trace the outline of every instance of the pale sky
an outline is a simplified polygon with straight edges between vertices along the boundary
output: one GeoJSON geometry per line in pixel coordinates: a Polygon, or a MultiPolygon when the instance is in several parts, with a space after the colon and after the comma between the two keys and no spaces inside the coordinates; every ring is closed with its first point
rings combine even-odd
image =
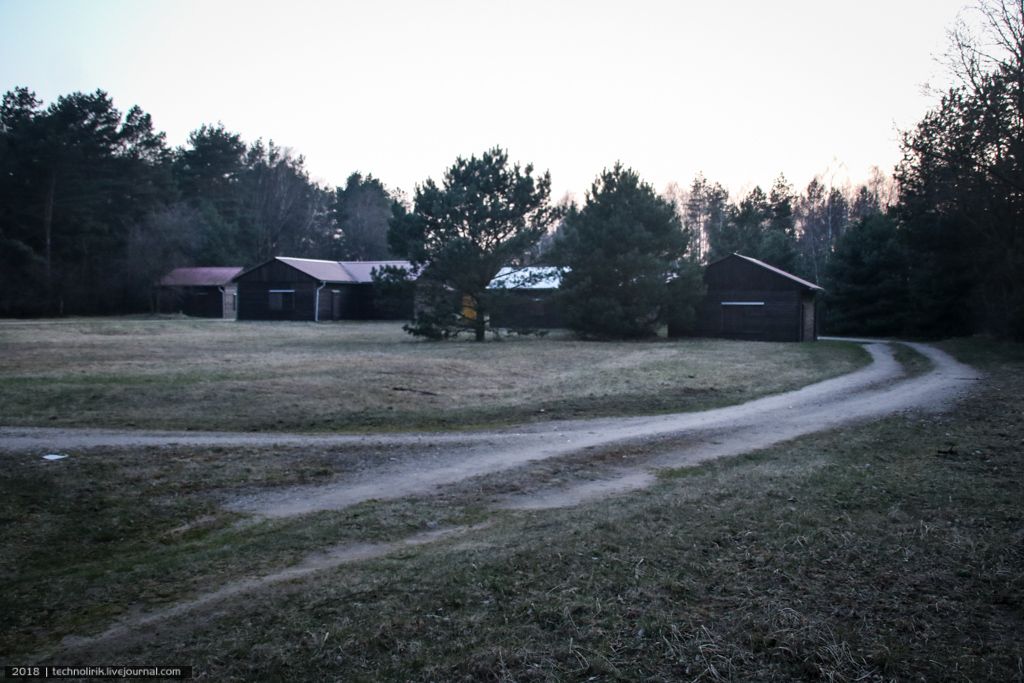
{"type": "Polygon", "coordinates": [[[946,48],[945,34],[964,4],[961,0],[747,0],[687,2],[680,0],[519,0],[512,2],[481,0],[277,0],[0,0],[0,90],[26,85],[48,104],[63,93],[104,89],[123,113],[135,103],[148,112],[173,147],[184,143],[190,131],[218,120],[247,140],[270,139],[303,155],[314,179],[338,186],[356,169],[411,193],[415,184],[439,176],[455,160],[500,144],[517,160],[551,172],[555,199],[568,191],[580,198],[600,170],[620,160],[661,190],[674,181],[687,186],[699,170],[739,194],[757,183],[767,188],[781,170],[799,190],[816,174],[827,172],[859,183],[875,164],[888,173],[899,159],[898,130],[911,128],[937,100],[922,85],[945,86],[950,81],[933,58],[946,48]]]}

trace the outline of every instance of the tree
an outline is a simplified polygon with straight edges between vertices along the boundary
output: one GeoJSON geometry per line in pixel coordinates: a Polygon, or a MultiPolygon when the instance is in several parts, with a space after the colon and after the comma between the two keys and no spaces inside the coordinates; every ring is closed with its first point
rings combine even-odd
{"type": "Polygon", "coordinates": [[[335,226],[333,237],[334,246],[333,253],[342,260],[384,260],[391,257],[387,236],[390,221],[393,216],[393,199],[381,181],[368,174],[365,178],[359,172],[350,175],[344,188],[336,188],[330,208],[330,214],[335,226]]]}
{"type": "Polygon", "coordinates": [[[760,187],[756,187],[736,206],[729,206],[725,220],[719,225],[709,231],[710,260],[715,261],[734,253],[740,253],[754,257],[759,257],[770,212],[767,197],[760,187]]]}
{"type": "Polygon", "coordinates": [[[310,180],[303,158],[270,141],[266,144],[259,138],[249,146],[236,134],[218,124],[214,126],[204,125],[191,134],[188,145],[177,152],[174,169],[184,198],[202,214],[202,221],[207,227],[196,250],[198,262],[253,264],[283,253],[320,255],[329,235],[328,197],[326,192],[310,180]]]}
{"type": "Polygon", "coordinates": [[[307,253],[327,230],[326,193],[310,181],[302,156],[296,157],[271,141],[265,145],[258,139],[248,150],[239,184],[241,237],[239,248],[243,257],[240,261],[250,263],[264,261],[282,253],[307,253]]]}
{"type": "Polygon", "coordinates": [[[908,321],[910,307],[908,279],[909,258],[901,239],[896,221],[879,213],[861,220],[849,228],[838,241],[835,252],[827,267],[826,323],[830,332],[843,334],[894,335],[905,331],[908,321]]]}
{"type": "Polygon", "coordinates": [[[702,263],[720,258],[712,246],[712,241],[723,231],[729,215],[728,193],[719,183],[711,184],[699,173],[691,185],[683,216],[683,223],[693,236],[694,245],[690,248],[697,256],[697,260],[702,263]]]}
{"type": "Polygon", "coordinates": [[[791,272],[796,269],[796,244],[795,217],[792,205],[794,198],[792,188],[781,173],[775,181],[769,195],[769,216],[764,234],[762,238],[757,258],[785,271],[791,272]]]}
{"type": "Polygon", "coordinates": [[[846,227],[849,220],[849,204],[843,192],[837,188],[827,188],[818,178],[814,178],[808,185],[803,196],[797,199],[797,221],[798,227],[797,246],[798,252],[796,273],[815,282],[822,282],[837,241],[846,227]]]}
{"type": "Polygon", "coordinates": [[[904,157],[897,171],[900,188],[898,212],[905,225],[908,245],[913,252],[911,286],[917,306],[915,320],[920,331],[935,334],[966,333],[979,328],[1024,340],[1024,226],[1024,3],[1001,0],[986,0],[975,6],[981,20],[982,32],[976,35],[961,26],[952,32],[953,43],[947,57],[958,81],[913,130],[904,134],[902,142],[904,157]]]}
{"type": "Polygon", "coordinates": [[[239,185],[245,169],[246,145],[238,134],[229,131],[219,122],[216,126],[204,125],[190,134],[187,145],[175,151],[174,172],[182,197],[201,214],[201,219],[207,228],[200,233],[200,241],[195,250],[198,263],[210,264],[227,263],[252,263],[242,257],[239,221],[242,208],[239,185]]]}
{"type": "MultiPolygon", "coordinates": [[[[603,171],[588,191],[584,206],[567,217],[566,228],[557,248],[567,269],[562,279],[561,296],[568,326],[586,338],[636,338],[653,335],[659,322],[665,319],[670,300],[668,282],[682,272],[692,273],[696,266],[683,261],[689,242],[689,233],[685,231],[672,205],[657,195],[649,184],[642,182],[636,172],[617,163],[612,169],[603,171]]],[[[676,309],[676,316],[685,315],[676,309]]]]}
{"type": "Polygon", "coordinates": [[[809,277],[816,282],[820,282],[827,255],[832,246],[827,230],[828,214],[825,187],[816,176],[809,183],[803,196],[798,199],[797,205],[800,229],[798,239],[798,273],[809,277]]]}
{"type": "Polygon", "coordinates": [[[455,335],[464,329],[472,329],[477,341],[483,341],[488,327],[489,302],[488,285],[502,267],[515,264],[552,226],[560,212],[550,204],[550,176],[547,172],[535,179],[532,165],[509,164],[507,152],[495,146],[478,157],[460,158],[446,172],[440,187],[430,178],[417,187],[411,212],[396,201],[388,235],[389,246],[396,255],[407,258],[419,275],[420,292],[431,301],[406,328],[411,334],[437,338],[455,335]]]}
{"type": "Polygon", "coordinates": [[[174,194],[166,165],[168,154],[162,133],[154,133],[150,117],[134,106],[124,119],[105,92],[65,95],[45,109],[26,87],[5,94],[0,112],[0,134],[4,175],[0,179],[0,204],[4,205],[0,235],[8,254],[0,288],[18,290],[17,303],[4,310],[24,313],[105,312],[123,304],[125,293],[116,291],[116,277],[111,279],[131,227],[174,194]]]}

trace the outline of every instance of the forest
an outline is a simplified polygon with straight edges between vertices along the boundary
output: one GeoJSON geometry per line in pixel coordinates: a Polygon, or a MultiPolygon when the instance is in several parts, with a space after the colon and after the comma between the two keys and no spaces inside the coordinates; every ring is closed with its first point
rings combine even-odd
{"type": "MultiPolygon", "coordinates": [[[[314,183],[301,156],[274,141],[246,141],[220,123],[200,125],[181,147],[171,148],[149,114],[136,105],[122,113],[106,91],[69,93],[46,105],[26,86],[5,93],[0,110],[0,317],[134,313],[151,310],[153,284],[172,267],[191,265],[250,266],[277,255],[346,260],[366,260],[407,256],[393,234],[416,215],[416,202],[370,174],[352,173],[342,188],[314,183]]],[[[796,189],[781,172],[771,186],[733,196],[720,184],[699,174],[688,186],[671,185],[655,201],[672,209],[671,228],[685,237],[668,241],[676,250],[657,257],[678,264],[704,265],[732,252],[747,254],[824,286],[825,332],[933,337],[985,333],[1022,340],[1024,333],[1024,20],[1018,8],[995,2],[982,5],[982,33],[955,31],[947,61],[956,81],[914,128],[902,132],[902,159],[890,174],[877,169],[861,186],[838,186],[821,176],[796,189]]],[[[552,205],[544,192],[545,229],[531,224],[530,240],[516,240],[517,253],[505,253],[507,262],[564,265],[561,236],[592,234],[571,227],[589,212],[567,200],[552,205]]],[[[589,203],[613,176],[594,170],[600,180],[586,197],[589,203]]],[[[604,193],[601,202],[616,202],[616,193],[604,193]]],[[[417,199],[434,184],[416,187],[417,199]]],[[[614,173],[634,174],[616,165],[614,173]]]]}

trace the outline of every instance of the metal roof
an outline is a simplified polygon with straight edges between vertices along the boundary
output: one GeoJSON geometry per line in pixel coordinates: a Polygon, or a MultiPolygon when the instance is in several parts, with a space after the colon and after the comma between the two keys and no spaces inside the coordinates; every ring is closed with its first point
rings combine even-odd
{"type": "Polygon", "coordinates": [[[809,289],[815,290],[824,291],[822,287],[761,261],[760,260],[737,253],[733,253],[732,255],[754,264],[797,283],[809,289]]]}
{"type": "Polygon", "coordinates": [[[176,268],[162,278],[159,284],[163,286],[221,286],[226,284],[242,271],[242,267],[184,267],[176,268]]]}
{"type": "MultiPolygon", "coordinates": [[[[319,281],[334,284],[365,284],[373,282],[372,273],[374,269],[392,266],[413,270],[410,262],[401,260],[367,261],[334,261],[289,257],[275,257],[273,260],[283,263],[319,281]]],[[[265,262],[244,271],[248,273],[270,262],[265,262]]]]}
{"type": "Polygon", "coordinates": [[[502,267],[497,274],[488,285],[488,289],[546,290],[551,289],[559,289],[561,282],[562,274],[567,268],[548,266],[536,266],[532,267],[502,267]]]}
{"type": "Polygon", "coordinates": [[[277,261],[284,263],[317,280],[334,283],[351,283],[356,281],[348,271],[342,266],[341,262],[287,257],[276,257],[277,261]]]}
{"type": "Polygon", "coordinates": [[[339,262],[342,266],[351,276],[355,282],[362,283],[369,283],[373,282],[372,274],[373,270],[391,266],[392,267],[405,268],[407,271],[412,269],[410,262],[403,260],[384,260],[380,261],[349,261],[339,262]]]}

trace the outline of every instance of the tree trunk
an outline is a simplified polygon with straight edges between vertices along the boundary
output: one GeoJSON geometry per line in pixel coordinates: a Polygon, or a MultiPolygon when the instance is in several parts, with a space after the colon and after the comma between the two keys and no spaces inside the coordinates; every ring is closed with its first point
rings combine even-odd
{"type": "Polygon", "coordinates": [[[475,341],[480,342],[485,341],[485,334],[486,330],[485,325],[485,319],[484,312],[477,306],[477,316],[474,321],[475,341]]]}
{"type": "Polygon", "coordinates": [[[45,284],[46,292],[46,305],[48,309],[52,298],[52,226],[55,200],[56,178],[56,172],[51,169],[43,210],[44,250],[45,284]]]}

